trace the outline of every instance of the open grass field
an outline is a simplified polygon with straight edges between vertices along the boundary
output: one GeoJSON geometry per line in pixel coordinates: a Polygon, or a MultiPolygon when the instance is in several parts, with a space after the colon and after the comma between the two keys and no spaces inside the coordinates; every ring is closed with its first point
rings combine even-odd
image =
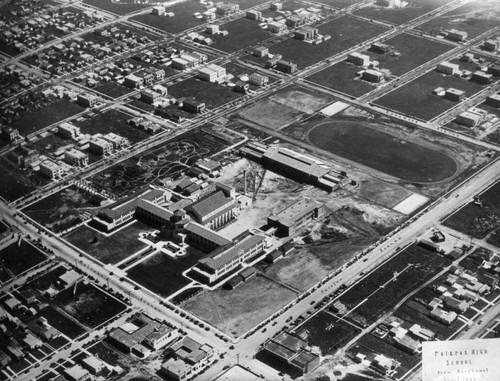
{"type": "Polygon", "coordinates": [[[21,114],[19,118],[15,119],[11,124],[10,127],[18,129],[19,133],[24,136],[35,132],[54,123],[58,122],[81,112],[85,110],[85,109],[75,103],[65,99],[58,99],[42,108],[31,110],[21,114]]]}
{"type": "Polygon", "coordinates": [[[362,331],[348,323],[342,320],[330,313],[325,311],[322,311],[297,328],[298,330],[302,329],[306,329],[308,333],[308,345],[319,348],[323,356],[334,354],[336,350],[347,344],[354,336],[362,331]]]}
{"type": "Polygon", "coordinates": [[[97,186],[121,197],[131,194],[141,189],[146,185],[168,177],[174,177],[194,164],[198,159],[210,156],[239,139],[230,142],[229,138],[223,137],[212,128],[206,126],[192,130],[177,137],[159,148],[136,155],[132,158],[111,167],[91,177],[90,180],[97,186]]]}
{"type": "Polygon", "coordinates": [[[453,0],[420,0],[418,1],[408,1],[409,5],[400,9],[392,9],[384,7],[375,6],[367,6],[355,12],[355,14],[372,19],[384,21],[398,25],[403,24],[435,9],[451,2],[453,0]]]}
{"type": "Polygon", "coordinates": [[[97,259],[106,264],[108,263],[115,264],[135,253],[146,246],[144,243],[138,240],[139,233],[148,233],[156,230],[149,226],[138,221],[134,222],[108,236],[104,235],[97,231],[84,225],[77,228],[64,236],[67,241],[97,259]]]}
{"type": "Polygon", "coordinates": [[[54,297],[55,302],[70,315],[78,321],[88,327],[93,328],[98,326],[122,312],[127,308],[125,304],[89,283],[79,282],[73,287],[67,289],[61,292],[54,297]]]}
{"type": "Polygon", "coordinates": [[[479,195],[482,202],[482,206],[478,206],[471,202],[467,204],[462,208],[445,219],[443,223],[445,225],[475,238],[482,239],[495,230],[500,227],[500,183],[497,183],[479,195]]]}
{"type": "Polygon", "coordinates": [[[206,21],[202,19],[198,19],[193,16],[194,13],[199,12],[204,12],[205,10],[204,5],[193,0],[188,0],[166,8],[166,12],[174,12],[174,17],[159,16],[148,13],[133,17],[131,20],[139,22],[170,33],[176,34],[186,30],[206,23],[206,21]]]}
{"type": "Polygon", "coordinates": [[[80,215],[85,212],[93,214],[96,209],[91,203],[91,195],[72,185],[22,209],[24,213],[35,221],[56,233],[63,231],[83,221],[83,219],[80,215]]]}
{"type": "Polygon", "coordinates": [[[311,82],[324,86],[353,97],[359,97],[375,89],[376,85],[360,79],[357,74],[361,69],[360,67],[344,61],[328,67],[314,74],[307,78],[311,82]]]}
{"type": "Polygon", "coordinates": [[[7,271],[12,277],[20,274],[39,264],[48,258],[41,252],[37,248],[23,240],[19,244],[16,242],[4,248],[0,252],[0,267],[7,271]]]}
{"type": "Polygon", "coordinates": [[[181,274],[198,262],[198,260],[206,256],[206,254],[193,248],[189,247],[185,256],[173,258],[168,255],[163,253],[159,253],[138,264],[127,271],[129,278],[153,292],[163,297],[167,297],[190,283],[192,281],[181,274]]]}
{"type": "Polygon", "coordinates": [[[483,87],[479,84],[452,76],[445,76],[435,71],[431,71],[400,87],[376,100],[375,103],[383,107],[394,110],[402,114],[418,118],[427,121],[436,117],[451,108],[457,105],[457,103],[432,94],[433,90],[438,87],[449,88],[455,88],[459,90],[465,91],[465,96],[469,97],[481,90],[483,87]]]}
{"type": "Polygon", "coordinates": [[[403,33],[383,42],[389,45],[394,49],[392,53],[382,54],[376,53],[369,50],[362,53],[369,55],[372,61],[379,61],[379,68],[387,69],[395,76],[400,76],[451,50],[454,46],[432,40],[405,33],[403,33]]]}
{"type": "Polygon", "coordinates": [[[500,5],[490,2],[482,0],[474,0],[455,9],[439,17],[433,19],[421,25],[419,29],[427,33],[436,35],[450,29],[456,29],[467,32],[470,39],[478,36],[499,25],[500,25],[500,20],[498,17],[500,14],[500,5]]]}
{"type": "Polygon", "coordinates": [[[255,45],[271,37],[273,35],[258,26],[258,21],[251,20],[244,17],[221,25],[219,30],[225,30],[230,33],[225,37],[219,36],[213,36],[214,43],[211,47],[230,53],[255,45]]]}
{"type": "Polygon", "coordinates": [[[74,339],[79,336],[85,333],[85,329],[81,325],[77,324],[74,320],[68,317],[56,308],[50,305],[40,311],[40,316],[45,317],[50,325],[61,332],[67,336],[71,339],[74,339]]]}
{"type": "Polygon", "coordinates": [[[91,116],[85,115],[83,120],[80,118],[71,122],[72,123],[80,128],[83,134],[94,134],[98,133],[105,134],[112,132],[129,139],[130,143],[133,144],[151,137],[148,134],[127,124],[128,120],[133,118],[133,116],[115,109],[111,109],[91,116]]]}
{"type": "Polygon", "coordinates": [[[170,96],[177,98],[192,97],[199,102],[204,102],[207,108],[212,109],[224,105],[243,96],[243,94],[236,92],[230,87],[219,85],[218,84],[193,78],[188,79],[170,86],[168,90],[170,96]]]}
{"type": "Polygon", "coordinates": [[[113,81],[106,82],[102,81],[96,86],[92,89],[103,94],[111,97],[115,99],[130,93],[134,90],[117,83],[113,81]]]}
{"type": "Polygon", "coordinates": [[[291,61],[297,64],[298,68],[302,69],[331,56],[341,52],[360,43],[378,35],[387,29],[383,26],[367,22],[348,16],[342,16],[318,27],[320,34],[325,35],[326,34],[331,35],[331,39],[315,46],[293,38],[289,38],[270,47],[270,52],[274,54],[281,54],[285,60],[291,61]]]}
{"type": "Polygon", "coordinates": [[[214,326],[231,336],[238,337],[268,317],[295,298],[296,294],[290,290],[261,276],[257,276],[240,285],[236,289],[231,291],[220,289],[210,292],[204,292],[194,297],[185,304],[183,308],[197,316],[201,319],[214,326]]]}
{"type": "Polygon", "coordinates": [[[429,279],[452,261],[440,255],[426,250],[414,244],[394,257],[356,284],[338,299],[349,308],[348,317],[364,326],[372,322],[379,316],[390,309],[415,288],[429,279]]]}
{"type": "Polygon", "coordinates": [[[405,181],[418,183],[442,181],[454,175],[457,170],[457,165],[453,159],[445,154],[395,137],[389,134],[370,128],[369,125],[358,122],[348,121],[337,122],[333,121],[325,121],[318,124],[311,129],[308,136],[310,143],[322,149],[399,178],[405,181]]]}

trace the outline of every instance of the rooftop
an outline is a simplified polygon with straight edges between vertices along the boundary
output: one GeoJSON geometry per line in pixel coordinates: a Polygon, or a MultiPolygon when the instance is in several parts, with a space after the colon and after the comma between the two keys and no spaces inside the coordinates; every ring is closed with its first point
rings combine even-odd
{"type": "Polygon", "coordinates": [[[186,208],[186,212],[194,214],[197,218],[203,218],[208,215],[220,208],[228,205],[234,202],[234,199],[231,197],[226,197],[223,191],[220,190],[205,196],[201,198],[197,201],[187,207],[186,208]]]}

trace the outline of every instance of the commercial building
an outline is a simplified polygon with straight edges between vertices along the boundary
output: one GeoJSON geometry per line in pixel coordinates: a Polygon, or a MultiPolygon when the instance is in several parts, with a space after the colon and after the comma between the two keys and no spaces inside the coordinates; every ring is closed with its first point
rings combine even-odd
{"type": "Polygon", "coordinates": [[[448,31],[447,30],[446,37],[447,38],[454,41],[461,42],[465,41],[468,37],[468,33],[464,31],[460,31],[455,29],[452,29],[448,31]]]}
{"type": "Polygon", "coordinates": [[[123,85],[130,88],[135,89],[139,87],[144,85],[144,79],[135,75],[131,74],[125,77],[124,76],[124,80],[123,85]]]}
{"type": "Polygon", "coordinates": [[[14,128],[10,127],[3,127],[1,130],[1,137],[6,140],[12,142],[21,139],[21,137],[18,130],[14,128]]]}
{"type": "Polygon", "coordinates": [[[362,79],[373,83],[378,83],[384,78],[384,74],[381,72],[377,70],[371,69],[369,69],[362,72],[362,79]]]}
{"type": "Polygon", "coordinates": [[[391,8],[400,7],[401,5],[401,0],[376,0],[376,4],[379,6],[383,7],[387,7],[391,8]]]}
{"type": "Polygon", "coordinates": [[[500,77],[500,64],[496,63],[490,66],[489,66],[487,71],[490,75],[491,74],[496,77],[500,77]]]}
{"type": "Polygon", "coordinates": [[[205,67],[198,69],[197,75],[200,79],[211,82],[219,82],[223,81],[227,78],[226,73],[226,69],[223,67],[214,64],[210,64],[205,67]]]}
{"type": "Polygon", "coordinates": [[[285,24],[281,22],[272,21],[268,23],[267,26],[268,31],[272,32],[273,33],[279,33],[284,32],[288,29],[287,28],[285,24]]]}
{"type": "Polygon", "coordinates": [[[80,135],[81,135],[80,128],[71,124],[67,122],[62,122],[58,127],[57,133],[62,137],[74,140],[77,140],[80,135]]]}
{"type": "Polygon", "coordinates": [[[489,39],[484,42],[483,47],[486,50],[492,52],[494,52],[498,50],[500,45],[500,41],[496,40],[489,39]]]}
{"type": "Polygon", "coordinates": [[[88,164],[88,155],[85,153],[74,148],[69,148],[71,149],[66,150],[64,154],[64,157],[67,162],[74,166],[83,167],[87,166],[88,164]]]}
{"type": "Polygon", "coordinates": [[[108,140],[101,137],[93,137],[91,141],[90,139],[89,146],[89,150],[94,153],[100,155],[110,155],[113,151],[113,144],[109,141],[108,140]]]}
{"type": "Polygon", "coordinates": [[[287,74],[291,74],[296,72],[297,70],[297,65],[293,62],[280,59],[280,60],[277,61],[276,66],[276,70],[280,71],[287,74]]]}
{"type": "Polygon", "coordinates": [[[389,53],[392,49],[390,45],[379,42],[375,42],[371,44],[370,50],[376,53],[383,54],[389,53]]]}
{"type": "Polygon", "coordinates": [[[40,172],[51,179],[55,179],[60,178],[64,175],[65,171],[61,165],[51,160],[47,159],[40,163],[40,172]]]}
{"type": "Polygon", "coordinates": [[[450,88],[445,91],[444,98],[449,100],[457,102],[462,100],[465,94],[465,92],[464,91],[453,88],[450,88]]]}
{"type": "Polygon", "coordinates": [[[77,103],[82,106],[85,107],[94,107],[97,103],[97,98],[94,96],[86,94],[77,94],[77,103]]]}
{"type": "Polygon", "coordinates": [[[323,215],[324,211],[324,206],[317,202],[304,198],[299,201],[291,205],[277,214],[273,214],[267,218],[268,226],[277,228],[277,233],[282,236],[291,236],[307,223],[323,215]]]}
{"type": "Polygon", "coordinates": [[[206,366],[213,360],[214,354],[214,350],[209,344],[201,344],[188,337],[184,337],[182,340],[176,343],[169,349],[170,357],[161,365],[161,370],[166,376],[175,380],[183,380],[194,375],[206,366]]]}
{"type": "Polygon", "coordinates": [[[262,17],[262,12],[260,11],[254,10],[250,10],[246,12],[246,16],[245,17],[251,20],[259,21],[262,17]]]}
{"type": "Polygon", "coordinates": [[[82,366],[89,371],[92,375],[99,376],[103,374],[104,372],[108,370],[108,368],[107,364],[99,359],[92,355],[89,356],[82,360],[82,366]]]}
{"type": "Polygon", "coordinates": [[[442,62],[437,65],[437,71],[448,75],[453,75],[457,74],[460,70],[460,68],[458,64],[454,64],[447,62],[442,62]]]}
{"type": "Polygon", "coordinates": [[[370,62],[370,57],[367,55],[356,52],[348,54],[347,61],[359,66],[368,66],[370,62]]]}
{"type": "Polygon", "coordinates": [[[147,103],[152,104],[156,103],[160,101],[161,101],[161,94],[157,92],[147,89],[142,91],[141,90],[140,96],[141,94],[141,100],[147,103]]]}
{"type": "Polygon", "coordinates": [[[465,111],[456,116],[456,122],[463,125],[464,125],[468,127],[474,127],[481,122],[483,116],[479,113],[469,111],[465,111]]]}
{"type": "Polygon", "coordinates": [[[75,365],[71,367],[64,369],[63,372],[66,378],[70,381],[83,381],[90,380],[91,378],[91,374],[86,370],[79,365],[75,365]]]}
{"type": "Polygon", "coordinates": [[[216,14],[220,15],[221,16],[227,16],[232,15],[238,12],[239,12],[239,6],[238,4],[230,3],[225,3],[219,2],[221,3],[216,4],[216,14]]]}
{"type": "Polygon", "coordinates": [[[489,105],[498,108],[500,108],[500,94],[496,93],[492,95],[487,97],[486,102],[489,105]]]}
{"type": "Polygon", "coordinates": [[[314,28],[309,26],[305,26],[294,32],[294,38],[302,41],[306,41],[313,40],[320,35],[317,28],[314,28]]]}
{"type": "Polygon", "coordinates": [[[109,333],[108,340],[114,345],[126,353],[131,353],[143,358],[143,354],[148,352],[143,346],[155,351],[165,347],[180,335],[177,330],[166,324],[152,318],[143,313],[139,313],[126,323],[120,327],[116,328],[109,333]]]}
{"type": "Polygon", "coordinates": [[[489,84],[492,80],[493,75],[482,71],[481,71],[478,70],[473,73],[472,72],[471,80],[480,84],[489,84]]]}
{"type": "Polygon", "coordinates": [[[252,49],[252,55],[256,56],[257,57],[266,57],[269,53],[269,48],[262,46],[257,46],[252,49]]]}
{"type": "Polygon", "coordinates": [[[267,245],[265,236],[256,234],[250,234],[237,242],[215,250],[210,255],[199,260],[197,265],[193,268],[203,279],[209,283],[213,283],[228,273],[235,269],[247,260],[263,252],[267,245]]]}
{"type": "Polygon", "coordinates": [[[249,76],[249,81],[248,79],[249,84],[256,86],[264,86],[268,84],[269,82],[269,77],[266,76],[258,73],[254,73],[249,76]]]}
{"type": "Polygon", "coordinates": [[[193,98],[187,98],[182,101],[182,109],[188,112],[193,113],[200,113],[204,111],[206,106],[205,107],[205,103],[201,102],[198,101],[193,98]]]}
{"type": "Polygon", "coordinates": [[[264,350],[267,354],[279,361],[295,369],[302,374],[305,374],[319,366],[320,360],[319,356],[309,351],[307,341],[303,338],[297,335],[285,331],[265,343],[264,350]]]}
{"type": "Polygon", "coordinates": [[[115,150],[123,148],[129,146],[129,142],[128,139],[121,136],[117,134],[111,132],[107,134],[102,136],[103,139],[111,143],[113,148],[115,150]]]}

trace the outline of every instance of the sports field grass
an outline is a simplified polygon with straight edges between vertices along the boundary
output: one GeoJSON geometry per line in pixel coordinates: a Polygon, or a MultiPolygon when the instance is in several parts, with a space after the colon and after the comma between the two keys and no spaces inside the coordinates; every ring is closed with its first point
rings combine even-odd
{"type": "Polygon", "coordinates": [[[308,139],[313,145],[348,159],[373,168],[409,182],[435,182],[444,180],[454,175],[458,166],[452,158],[441,152],[407,141],[399,139],[391,135],[371,128],[360,122],[349,121],[337,122],[325,121],[312,128],[309,133],[308,139]]]}

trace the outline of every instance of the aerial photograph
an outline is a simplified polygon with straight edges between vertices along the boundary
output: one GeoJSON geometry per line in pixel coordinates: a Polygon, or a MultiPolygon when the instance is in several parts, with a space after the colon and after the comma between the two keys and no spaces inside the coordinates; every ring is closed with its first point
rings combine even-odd
{"type": "Polygon", "coordinates": [[[500,369],[500,0],[0,0],[0,381],[499,381],[500,369]]]}

